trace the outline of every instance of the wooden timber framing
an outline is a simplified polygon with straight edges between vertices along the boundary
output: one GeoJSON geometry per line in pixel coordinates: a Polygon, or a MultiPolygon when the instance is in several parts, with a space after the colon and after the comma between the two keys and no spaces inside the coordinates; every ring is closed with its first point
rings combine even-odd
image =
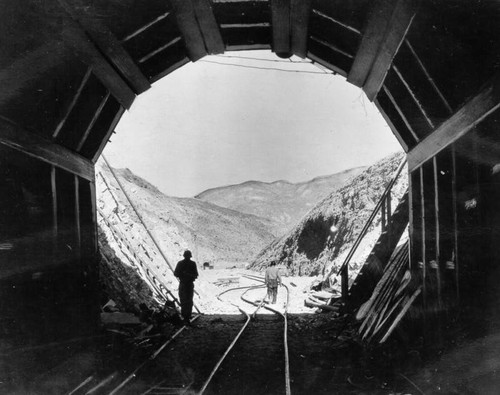
{"type": "Polygon", "coordinates": [[[172,0],[171,2],[175,13],[177,24],[185,43],[187,52],[190,59],[193,62],[207,55],[207,51],[205,47],[203,36],[197,21],[194,7],[191,0],[172,0]]]}
{"type": "Polygon", "coordinates": [[[75,202],[74,200],[75,208],[75,214],[76,248],[76,255],[79,263],[82,257],[81,250],[81,230],[80,207],[80,188],[79,179],[76,174],[73,175],[74,183],[75,202]]]}
{"type": "Polygon", "coordinates": [[[371,13],[359,48],[348,76],[347,80],[355,85],[363,88],[369,100],[373,101],[381,87],[394,58],[410,27],[416,12],[416,0],[390,0],[388,1],[377,1],[371,13]]]}
{"type": "Polygon", "coordinates": [[[220,54],[224,53],[225,48],[219,28],[215,18],[211,4],[208,0],[191,0],[193,3],[195,13],[205,44],[208,54],[220,54]]]}
{"type": "Polygon", "coordinates": [[[376,0],[373,5],[369,17],[362,39],[350,71],[347,77],[347,81],[359,87],[364,85],[376,56],[377,56],[378,49],[384,39],[386,30],[397,2],[397,0],[376,0]]]}
{"type": "Polygon", "coordinates": [[[99,146],[92,159],[92,163],[95,164],[105,147],[110,137],[119,121],[120,121],[121,117],[125,111],[124,107],[120,107],[112,121],[105,136],[102,140],[99,146]]]}
{"type": "Polygon", "coordinates": [[[104,98],[103,98],[90,122],[87,127],[80,140],[76,149],[77,152],[80,152],[88,137],[96,121],[99,117],[106,103],[110,96],[110,92],[108,91],[104,98]]]}
{"type": "Polygon", "coordinates": [[[480,92],[457,111],[447,120],[440,125],[436,130],[424,139],[408,153],[408,164],[410,172],[418,168],[424,163],[464,135],[475,126],[500,107],[500,73],[497,73],[493,78],[488,81],[480,92]]]}
{"type": "Polygon", "coordinates": [[[70,114],[78,100],[83,90],[87,83],[92,72],[92,68],[88,66],[88,68],[77,90],[77,91],[69,105],[66,109],[63,117],[58,124],[52,135],[54,139],[58,136],[70,114]]]}
{"type": "Polygon", "coordinates": [[[76,7],[68,4],[66,0],[58,0],[59,3],[72,18],[76,21],[113,66],[118,70],[137,95],[147,90],[151,87],[150,83],[112,32],[97,18],[97,14],[91,5],[80,5],[76,7]]]}
{"type": "Polygon", "coordinates": [[[0,116],[0,143],[57,167],[61,168],[92,182],[94,181],[94,168],[93,163],[80,155],[46,139],[36,134],[28,132],[16,124],[0,116]]]}
{"type": "Polygon", "coordinates": [[[442,303],[442,289],[441,270],[442,266],[441,262],[440,241],[441,240],[440,233],[439,208],[439,196],[438,173],[438,168],[437,159],[436,155],[433,159],[433,175],[434,181],[433,185],[434,189],[434,204],[435,234],[435,250],[436,248],[435,258],[437,265],[436,271],[437,283],[437,288],[438,306],[441,307],[442,303]]]}
{"type": "Polygon", "coordinates": [[[307,55],[308,28],[311,10],[311,4],[312,0],[291,0],[291,52],[296,55],[304,59],[307,55]]]}
{"type": "Polygon", "coordinates": [[[85,32],[76,21],[74,21],[69,15],[64,20],[64,26],[62,30],[63,40],[72,46],[83,62],[92,67],[92,71],[111,92],[116,99],[127,109],[129,109],[136,96],[134,92],[122,78],[94,44],[88,38],[85,32]]]}
{"type": "Polygon", "coordinates": [[[373,101],[381,87],[394,58],[399,48],[403,42],[416,14],[416,0],[399,0],[396,5],[392,15],[384,37],[380,44],[377,55],[373,61],[371,68],[364,85],[364,90],[369,100],[373,101]]]}
{"type": "Polygon", "coordinates": [[[406,153],[407,153],[409,149],[407,144],[401,136],[392,121],[387,115],[381,106],[377,99],[373,101],[378,110],[385,120],[396,138],[405,152],[406,153]]]}
{"type": "Polygon", "coordinates": [[[271,0],[270,3],[271,9],[272,31],[272,49],[279,57],[290,57],[291,53],[290,28],[291,0],[271,0]]]}

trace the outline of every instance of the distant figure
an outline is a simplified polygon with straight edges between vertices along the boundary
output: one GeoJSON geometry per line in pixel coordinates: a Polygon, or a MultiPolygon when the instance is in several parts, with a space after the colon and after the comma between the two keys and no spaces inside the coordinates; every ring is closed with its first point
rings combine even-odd
{"type": "Polygon", "coordinates": [[[195,262],[191,260],[192,255],[191,251],[187,250],[183,253],[184,259],[178,262],[175,269],[174,274],[179,280],[179,296],[181,307],[181,314],[186,325],[190,325],[190,321],[193,304],[194,282],[198,275],[197,267],[195,262]]]}
{"type": "Polygon", "coordinates": [[[209,269],[210,269],[210,263],[208,262],[204,262],[203,264],[203,268],[204,270],[209,269]]]}
{"type": "Polygon", "coordinates": [[[265,282],[267,286],[267,294],[266,299],[271,302],[272,305],[276,303],[278,287],[281,283],[281,276],[279,272],[280,268],[276,267],[276,262],[272,261],[268,267],[265,272],[265,282]]]}

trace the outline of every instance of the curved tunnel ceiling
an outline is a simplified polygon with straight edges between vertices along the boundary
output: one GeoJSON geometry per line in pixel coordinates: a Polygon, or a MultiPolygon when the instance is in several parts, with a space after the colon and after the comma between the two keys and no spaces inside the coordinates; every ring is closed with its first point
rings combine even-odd
{"type": "Polygon", "coordinates": [[[410,167],[417,167],[444,145],[457,138],[498,108],[500,94],[498,71],[499,65],[500,7],[497,3],[477,0],[377,0],[169,0],[29,0],[22,2],[7,1],[1,14],[2,38],[0,64],[0,77],[3,89],[0,93],[0,115],[3,126],[0,141],[11,146],[31,144],[34,155],[44,156],[36,150],[42,147],[59,161],[65,160],[72,169],[90,177],[92,162],[96,161],[124,111],[131,105],[136,95],[146,91],[154,82],[190,61],[195,61],[207,55],[233,50],[268,49],[285,58],[293,54],[315,61],[345,77],[347,81],[362,88],[369,99],[375,101],[403,148],[409,153],[410,167]]]}

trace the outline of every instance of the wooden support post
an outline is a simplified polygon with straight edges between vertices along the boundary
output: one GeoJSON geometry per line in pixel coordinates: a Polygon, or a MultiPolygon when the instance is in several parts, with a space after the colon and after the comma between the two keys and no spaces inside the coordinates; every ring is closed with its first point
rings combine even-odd
{"type": "Polygon", "coordinates": [[[423,291],[424,307],[425,311],[427,307],[427,289],[426,284],[427,278],[427,270],[426,247],[426,234],[425,217],[426,219],[425,210],[424,183],[423,168],[419,168],[420,184],[420,195],[421,217],[422,241],[421,245],[422,255],[422,265],[423,263],[422,271],[423,291]]]}
{"type": "Polygon", "coordinates": [[[208,54],[220,54],[224,53],[225,48],[219,28],[212,9],[211,2],[208,0],[191,0],[193,3],[195,13],[205,44],[208,54]]]}
{"type": "Polygon", "coordinates": [[[207,55],[207,52],[201,31],[197,21],[193,5],[191,0],[172,0],[172,4],[179,29],[183,37],[190,60],[194,62],[207,55]]]}
{"type": "Polygon", "coordinates": [[[349,283],[348,270],[348,265],[345,265],[345,266],[341,272],[341,290],[342,298],[345,304],[347,304],[349,299],[348,290],[349,292],[349,286],[348,281],[349,283]]]}
{"type": "Polygon", "coordinates": [[[398,0],[375,0],[373,4],[366,27],[365,27],[360,45],[351,68],[347,77],[347,81],[359,87],[364,85],[374,61],[377,55],[379,47],[384,39],[387,28],[391,19],[392,14],[398,0]]]}
{"type": "Polygon", "coordinates": [[[271,0],[271,9],[273,40],[272,50],[280,57],[285,58],[291,57],[290,28],[291,0],[271,0]]]}
{"type": "Polygon", "coordinates": [[[457,186],[456,155],[456,151],[454,146],[452,146],[452,194],[453,216],[454,238],[454,258],[455,272],[456,292],[457,306],[460,300],[459,283],[459,261],[458,238],[458,226],[457,203],[457,186]]]}
{"type": "Polygon", "coordinates": [[[416,13],[415,0],[398,0],[387,27],[384,37],[381,42],[376,56],[373,61],[370,71],[363,86],[363,88],[369,100],[373,101],[381,87],[394,58],[410,27],[416,13]]]}
{"type": "Polygon", "coordinates": [[[438,177],[437,160],[436,155],[433,159],[433,167],[434,189],[434,198],[435,213],[434,211],[435,219],[435,245],[436,251],[435,258],[437,265],[436,274],[437,280],[437,284],[438,306],[441,307],[442,305],[442,301],[441,290],[442,286],[441,281],[441,271],[442,263],[441,265],[440,242],[440,232],[439,209],[439,192],[438,177]]]}
{"type": "Polygon", "coordinates": [[[102,23],[98,17],[97,13],[90,4],[83,4],[76,6],[70,6],[66,0],[57,0],[66,11],[81,27],[84,32],[91,38],[93,43],[97,46],[111,64],[115,67],[137,94],[139,94],[147,90],[151,87],[150,83],[137,66],[128,53],[107,26],[102,23]]]}
{"type": "Polygon", "coordinates": [[[93,236],[92,240],[93,254],[96,254],[98,251],[98,236],[97,213],[96,190],[96,183],[94,178],[94,181],[90,183],[90,192],[92,216],[92,226],[93,236]]]}
{"type": "Polygon", "coordinates": [[[75,202],[74,200],[75,208],[75,213],[76,247],[76,254],[78,262],[82,263],[81,262],[82,255],[81,254],[81,234],[80,211],[80,202],[79,189],[80,191],[79,184],[79,179],[77,175],[74,175],[74,184],[75,202]]]}
{"type": "Polygon", "coordinates": [[[381,213],[381,230],[383,233],[386,229],[386,200],[385,198],[382,202],[381,213]]]}
{"type": "Polygon", "coordinates": [[[308,28],[311,10],[311,0],[291,0],[291,52],[296,55],[302,58],[306,58],[307,54],[308,28]]]}
{"type": "Polygon", "coordinates": [[[53,243],[53,257],[57,257],[58,235],[58,226],[57,203],[57,192],[56,167],[52,165],[51,168],[51,184],[52,206],[52,221],[53,243]]]}
{"type": "Polygon", "coordinates": [[[408,164],[410,171],[414,170],[464,135],[475,126],[500,107],[500,73],[497,73],[483,88],[477,95],[470,100],[447,120],[440,125],[437,129],[423,140],[408,153],[408,164]]]}
{"type": "Polygon", "coordinates": [[[408,172],[408,179],[409,213],[409,265],[411,272],[414,273],[418,270],[418,262],[415,261],[415,232],[414,227],[415,222],[414,203],[414,187],[412,177],[412,173],[408,172]]]}
{"type": "Polygon", "coordinates": [[[93,163],[81,156],[67,149],[36,134],[28,132],[23,129],[15,123],[0,116],[0,143],[50,164],[80,176],[90,181],[94,176],[93,163]]]}
{"type": "Polygon", "coordinates": [[[388,245],[391,245],[391,229],[392,229],[391,225],[392,209],[391,205],[392,203],[391,190],[389,190],[387,196],[386,200],[387,200],[386,206],[387,210],[387,225],[388,223],[387,230],[387,239],[388,245]]]}

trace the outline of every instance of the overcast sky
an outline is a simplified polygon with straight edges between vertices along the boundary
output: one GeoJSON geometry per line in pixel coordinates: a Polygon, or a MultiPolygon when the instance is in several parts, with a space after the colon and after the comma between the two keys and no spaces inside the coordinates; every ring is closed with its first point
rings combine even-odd
{"type": "Polygon", "coordinates": [[[282,179],[292,182],[298,182],[333,173],[352,167],[371,164],[390,153],[400,150],[400,146],[375,106],[367,100],[361,90],[346,82],[343,77],[322,72],[322,68],[296,58],[294,63],[279,58],[268,51],[229,52],[224,56],[212,56],[184,66],[154,84],[152,88],[137,98],[130,111],[124,115],[104,152],[111,165],[118,168],[125,167],[154,184],[169,196],[190,197],[210,188],[255,180],[270,182],[282,179]],[[300,72],[287,72],[273,69],[291,70],[300,72]],[[259,61],[247,58],[265,59],[259,61]]]}

